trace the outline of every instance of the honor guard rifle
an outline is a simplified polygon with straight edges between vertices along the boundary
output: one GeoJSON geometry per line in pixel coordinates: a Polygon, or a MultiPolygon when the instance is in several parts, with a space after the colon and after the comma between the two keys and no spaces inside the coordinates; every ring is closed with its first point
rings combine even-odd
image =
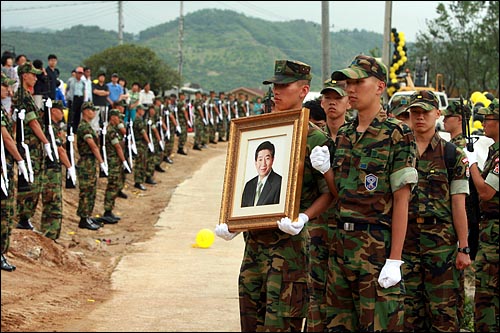
{"type": "Polygon", "coordinates": [[[237,119],[239,118],[238,109],[238,103],[235,99],[234,104],[235,118],[237,119]]]}
{"type": "Polygon", "coordinates": [[[249,102],[247,99],[245,102],[246,113],[246,117],[248,117],[250,114],[249,106],[249,102]]]}
{"type": "Polygon", "coordinates": [[[223,103],[225,103],[220,99],[219,99],[217,104],[218,104],[219,113],[218,117],[218,121],[216,122],[222,122],[224,118],[223,116],[224,114],[224,107],[223,103]]]}
{"type": "MultiPolygon", "coordinates": [[[[68,119],[66,139],[66,151],[69,160],[71,164],[71,167],[75,167],[74,138],[74,112],[72,107],[68,109],[68,119]]],[[[66,175],[65,188],[69,189],[76,188],[76,184],[73,181],[67,169],[66,171],[66,175]]]]}
{"type": "Polygon", "coordinates": [[[164,135],[163,126],[163,107],[164,109],[163,103],[160,107],[159,113],[158,117],[157,128],[160,134],[160,140],[159,145],[161,150],[164,151],[165,149],[164,135]]]}
{"type": "Polygon", "coordinates": [[[51,113],[52,105],[52,101],[50,97],[49,96],[45,103],[44,122],[44,123],[46,130],[46,135],[50,140],[51,145],[52,147],[52,151],[54,155],[53,161],[51,161],[47,160],[48,166],[52,165],[59,164],[59,158],[58,149],[54,132],[52,125],[51,113]]]}
{"type": "Polygon", "coordinates": [[[167,139],[169,142],[171,138],[170,135],[170,106],[166,106],[168,107],[164,108],[164,113],[165,114],[161,115],[165,117],[165,122],[167,129],[165,134],[167,138],[167,139]]]}
{"type": "Polygon", "coordinates": [[[125,142],[126,144],[126,159],[128,159],[128,163],[131,169],[132,167],[133,169],[133,159],[134,153],[137,154],[137,151],[135,145],[135,141],[133,131],[133,121],[131,118],[131,110],[127,107],[125,111],[125,112],[127,116],[128,122],[126,126],[125,142]],[[135,148],[135,153],[134,151],[135,148]]]}
{"type": "Polygon", "coordinates": [[[147,111],[145,114],[145,120],[147,125],[148,135],[150,142],[149,144],[151,153],[154,153],[154,144],[152,130],[152,121],[150,118],[149,110],[149,106],[147,107],[147,111]]]}
{"type": "MultiPolygon", "coordinates": [[[[29,182],[23,177],[18,177],[18,192],[24,192],[31,191],[31,187],[30,183],[33,183],[34,179],[34,175],[30,153],[29,147],[24,141],[24,122],[26,111],[23,107],[20,111],[17,107],[14,111],[14,113],[16,116],[16,133],[20,133],[20,135],[16,135],[16,141],[18,146],[18,150],[25,159],[28,171],[29,177],[29,182]]],[[[18,101],[20,105],[24,106],[24,92],[23,79],[21,74],[19,77],[20,82],[19,86],[20,92],[19,101],[18,101]]]]}
{"type": "MultiPolygon", "coordinates": [[[[8,195],[9,182],[8,177],[8,172],[7,168],[8,168],[5,155],[4,141],[4,137],[2,134],[1,139],[1,156],[0,154],[1,161],[2,173],[0,177],[1,177],[1,200],[7,199],[8,195]]],[[[1,115],[1,121],[3,122],[4,113],[2,110],[1,115]]]]}
{"type": "Polygon", "coordinates": [[[211,125],[214,126],[214,118],[213,111],[214,105],[212,101],[212,99],[209,104],[209,118],[210,116],[209,120],[211,125]]]}
{"type": "Polygon", "coordinates": [[[227,118],[229,123],[231,120],[231,109],[232,111],[231,104],[231,103],[228,99],[226,103],[227,107],[227,118]]]}
{"type": "Polygon", "coordinates": [[[208,126],[209,122],[209,115],[207,107],[208,105],[208,101],[205,101],[203,104],[204,115],[204,119],[203,121],[205,126],[208,126]]]}
{"type": "MultiPolygon", "coordinates": [[[[106,106],[105,109],[105,118],[102,125],[101,132],[101,137],[100,135],[102,154],[103,160],[105,165],[108,166],[107,159],[106,142],[106,138],[108,122],[108,106],[106,106]]],[[[100,170],[99,177],[104,178],[108,177],[104,172],[103,170],[100,170]]]]}
{"type": "Polygon", "coordinates": [[[176,104],[174,107],[174,114],[176,121],[177,125],[176,128],[176,132],[178,136],[181,134],[182,130],[180,126],[178,115],[178,107],[176,104]]]}
{"type": "Polygon", "coordinates": [[[193,106],[190,101],[189,103],[188,101],[187,105],[189,118],[187,122],[187,125],[191,128],[193,128],[194,124],[194,117],[193,110],[193,106]]]}

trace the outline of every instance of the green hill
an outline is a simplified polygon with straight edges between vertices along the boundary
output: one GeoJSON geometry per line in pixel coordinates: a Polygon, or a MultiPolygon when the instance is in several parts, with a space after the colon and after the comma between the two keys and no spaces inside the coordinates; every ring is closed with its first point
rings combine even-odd
{"type": "MultiPolygon", "coordinates": [[[[315,23],[302,20],[283,22],[272,22],[250,17],[228,10],[204,9],[185,16],[183,34],[183,82],[196,82],[206,89],[229,90],[240,86],[263,88],[262,81],[273,73],[274,59],[295,59],[311,64],[313,73],[312,90],[321,90],[321,26],[315,23]]],[[[117,32],[102,30],[95,26],[78,26],[54,32],[33,32],[1,30],[2,52],[13,47],[17,54],[24,53],[31,59],[42,59],[46,65],[47,54],[53,53],[58,56],[62,79],[66,80],[72,68],[84,63],[86,58],[105,49],[118,44],[117,32]]],[[[363,30],[343,31],[331,33],[331,69],[345,67],[357,53],[369,54],[374,50],[380,57],[384,35],[363,30]]],[[[124,43],[132,43],[150,48],[173,69],[178,69],[179,41],[178,19],[145,30],[137,35],[124,34],[124,43]]]]}

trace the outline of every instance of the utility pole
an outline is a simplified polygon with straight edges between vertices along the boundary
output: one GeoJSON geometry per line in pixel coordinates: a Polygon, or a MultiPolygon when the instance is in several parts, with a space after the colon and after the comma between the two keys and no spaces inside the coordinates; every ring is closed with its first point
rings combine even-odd
{"type": "MultiPolygon", "coordinates": [[[[384,28],[384,32],[382,52],[382,62],[387,66],[387,70],[389,71],[390,65],[390,53],[392,21],[392,1],[385,1],[385,7],[384,28]]],[[[388,102],[388,96],[386,90],[382,96],[385,104],[388,102]]]]}
{"type": "Polygon", "coordinates": [[[182,48],[183,38],[183,1],[180,1],[180,6],[179,27],[179,38],[178,42],[179,56],[179,62],[178,66],[179,80],[180,80],[179,85],[179,89],[181,89],[182,85],[182,76],[183,56],[182,48]]]}
{"type": "Polygon", "coordinates": [[[321,1],[322,11],[322,83],[323,83],[330,78],[330,47],[329,12],[329,1],[321,1]]]}
{"type": "Polygon", "coordinates": [[[123,1],[118,1],[118,35],[119,45],[122,45],[123,43],[123,30],[124,26],[123,21],[123,1]]]}

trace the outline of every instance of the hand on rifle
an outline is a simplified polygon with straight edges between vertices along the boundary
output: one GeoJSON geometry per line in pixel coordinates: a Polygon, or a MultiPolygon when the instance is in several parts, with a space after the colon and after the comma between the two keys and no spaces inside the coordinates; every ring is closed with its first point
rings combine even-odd
{"type": "Polygon", "coordinates": [[[188,120],[187,123],[190,128],[192,128],[192,124],[191,121],[188,120]]]}
{"type": "Polygon", "coordinates": [[[100,167],[102,171],[103,171],[106,176],[108,176],[108,168],[106,164],[104,163],[106,162],[102,162],[101,164],[100,162],[100,167]]]}
{"type": "Polygon", "coordinates": [[[467,150],[469,149],[464,149],[464,151],[467,157],[469,163],[469,167],[471,167],[473,164],[478,163],[477,155],[477,151],[475,150],[471,152],[467,150]]]}
{"type": "Polygon", "coordinates": [[[123,167],[126,173],[131,174],[132,172],[126,160],[125,160],[121,163],[123,163],[123,167]]]}
{"type": "Polygon", "coordinates": [[[51,145],[50,143],[46,143],[45,145],[44,143],[44,149],[47,155],[51,161],[54,161],[52,154],[52,150],[51,145]]]}
{"type": "Polygon", "coordinates": [[[177,125],[176,128],[176,132],[179,134],[183,133],[182,132],[180,125],[177,125]]]}
{"type": "Polygon", "coordinates": [[[154,153],[154,144],[153,142],[149,142],[148,145],[148,147],[151,153],[154,153]]]}
{"type": "Polygon", "coordinates": [[[159,143],[161,150],[164,151],[165,149],[165,145],[163,140],[160,140],[159,143]]]}
{"type": "Polygon", "coordinates": [[[203,117],[203,122],[206,127],[208,125],[208,121],[204,118],[203,117]]]}
{"type": "Polygon", "coordinates": [[[26,169],[25,161],[23,160],[19,160],[21,161],[17,161],[19,174],[20,175],[22,174],[23,176],[27,182],[30,182],[27,167],[26,169]]]}
{"type": "Polygon", "coordinates": [[[77,180],[75,167],[73,166],[71,166],[71,167],[67,169],[68,173],[68,178],[71,178],[73,185],[76,185],[76,180],[77,180]]]}

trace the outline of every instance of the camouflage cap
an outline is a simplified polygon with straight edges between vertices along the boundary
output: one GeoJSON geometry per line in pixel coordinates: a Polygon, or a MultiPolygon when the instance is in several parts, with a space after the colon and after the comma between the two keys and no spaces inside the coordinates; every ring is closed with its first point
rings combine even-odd
{"type": "Polygon", "coordinates": [[[291,83],[300,80],[312,80],[312,75],[310,74],[311,68],[310,66],[302,62],[293,60],[276,60],[275,63],[274,76],[267,80],[263,81],[263,84],[279,83],[284,84],[291,83]]]}
{"type": "Polygon", "coordinates": [[[127,107],[128,106],[128,102],[127,104],[126,100],[122,100],[124,99],[120,100],[116,105],[117,106],[127,107]]]}
{"type": "Polygon", "coordinates": [[[439,109],[439,102],[438,98],[432,91],[428,90],[421,90],[423,91],[418,91],[412,94],[410,97],[409,105],[407,109],[414,107],[420,107],[426,111],[430,111],[434,109],[439,109]]]}
{"type": "Polygon", "coordinates": [[[138,104],[136,107],[136,110],[140,109],[144,110],[145,109],[143,105],[142,104],[138,104]]]}
{"type": "Polygon", "coordinates": [[[451,101],[446,109],[442,111],[442,115],[445,116],[460,116],[462,111],[460,106],[460,102],[458,101],[451,101]]]}
{"type": "Polygon", "coordinates": [[[496,98],[492,100],[488,107],[484,107],[479,109],[477,113],[477,114],[485,116],[490,115],[494,115],[495,117],[495,119],[499,119],[499,102],[498,98],[496,98]]]}
{"type": "Polygon", "coordinates": [[[398,95],[393,98],[389,107],[389,112],[393,114],[395,116],[397,116],[408,110],[407,109],[409,104],[409,100],[410,98],[408,96],[398,95]]]}
{"type": "Polygon", "coordinates": [[[120,117],[121,113],[118,109],[111,109],[109,112],[109,116],[116,116],[120,117]]]}
{"type": "Polygon", "coordinates": [[[7,86],[14,85],[17,81],[8,77],[2,70],[1,75],[1,84],[7,86]]]}
{"type": "Polygon", "coordinates": [[[320,93],[323,94],[328,91],[334,91],[338,93],[341,97],[348,96],[347,92],[345,90],[345,83],[341,83],[334,80],[328,80],[324,82],[324,87],[321,91],[320,93]]]}
{"type": "Polygon", "coordinates": [[[93,102],[89,101],[88,102],[84,102],[81,107],[81,111],[85,110],[86,109],[96,110],[95,109],[93,102]]]}
{"type": "Polygon", "coordinates": [[[31,62],[28,61],[22,65],[19,65],[17,71],[19,76],[20,75],[26,73],[40,74],[43,72],[40,70],[35,68],[31,62]]]}
{"type": "Polygon", "coordinates": [[[339,81],[349,79],[361,79],[366,78],[372,76],[384,82],[387,82],[387,68],[385,64],[373,57],[361,54],[356,56],[349,66],[345,69],[334,71],[331,76],[332,79],[339,81]]]}
{"type": "Polygon", "coordinates": [[[60,100],[56,100],[52,102],[52,109],[55,108],[62,110],[64,109],[64,106],[62,101],[60,100]]]}

